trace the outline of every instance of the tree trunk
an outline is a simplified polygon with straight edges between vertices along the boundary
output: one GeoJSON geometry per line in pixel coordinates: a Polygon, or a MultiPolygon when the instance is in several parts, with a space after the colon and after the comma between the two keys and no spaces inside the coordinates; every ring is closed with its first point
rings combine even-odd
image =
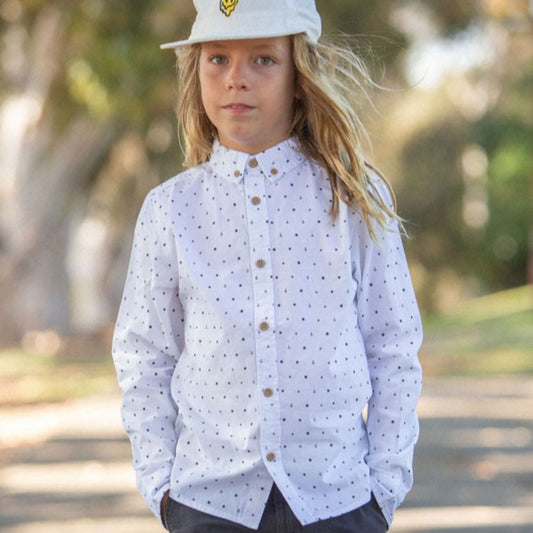
{"type": "Polygon", "coordinates": [[[27,63],[23,64],[24,83],[15,94],[5,99],[0,106],[0,295],[0,346],[20,340],[25,332],[32,330],[54,329],[64,332],[70,329],[68,278],[65,264],[66,250],[69,233],[69,217],[76,202],[82,199],[81,191],[86,188],[107,155],[117,135],[117,128],[112,123],[97,123],[84,117],[74,117],[60,135],[55,135],[44,111],[50,87],[59,68],[63,40],[61,14],[56,8],[50,7],[42,10],[36,22],[27,63]]]}

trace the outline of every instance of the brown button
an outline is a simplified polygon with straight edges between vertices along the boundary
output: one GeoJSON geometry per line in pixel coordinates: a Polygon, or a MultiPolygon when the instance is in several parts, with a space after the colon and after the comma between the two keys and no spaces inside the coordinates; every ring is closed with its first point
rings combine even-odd
{"type": "Polygon", "coordinates": [[[238,178],[241,176],[241,172],[239,170],[235,170],[234,175],[237,179],[238,178]]]}
{"type": "Polygon", "coordinates": [[[278,169],[276,168],[272,168],[271,170],[271,174],[273,175],[277,175],[278,173],[278,169]]]}
{"type": "Polygon", "coordinates": [[[266,456],[267,461],[271,462],[275,461],[276,457],[276,455],[272,452],[268,452],[266,456]]]}
{"type": "Polygon", "coordinates": [[[262,331],[267,331],[269,328],[270,327],[268,322],[264,321],[259,324],[259,329],[262,331]]]}
{"type": "Polygon", "coordinates": [[[266,262],[262,259],[260,259],[256,261],[256,266],[259,268],[264,268],[266,264],[266,262]]]}
{"type": "Polygon", "coordinates": [[[268,398],[269,396],[270,398],[273,394],[273,390],[270,388],[265,388],[263,391],[263,395],[268,398]]]}
{"type": "Polygon", "coordinates": [[[261,203],[261,199],[259,197],[255,196],[253,198],[252,196],[251,203],[254,205],[259,205],[261,203]]]}
{"type": "Polygon", "coordinates": [[[250,159],[248,165],[249,163],[250,168],[256,168],[258,166],[258,162],[255,158],[251,158],[253,159],[250,159]]]}

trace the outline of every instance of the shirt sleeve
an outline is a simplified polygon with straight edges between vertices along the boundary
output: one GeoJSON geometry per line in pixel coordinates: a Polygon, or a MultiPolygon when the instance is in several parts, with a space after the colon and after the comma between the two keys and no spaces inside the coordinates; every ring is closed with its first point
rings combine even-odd
{"type": "MultiPolygon", "coordinates": [[[[368,406],[367,428],[369,444],[369,453],[366,460],[370,470],[371,488],[387,520],[390,525],[395,510],[404,499],[413,482],[412,468],[414,447],[418,438],[419,430],[416,408],[421,389],[421,369],[418,359],[418,352],[422,339],[422,326],[400,234],[396,223],[392,221],[387,229],[376,228],[378,243],[373,241],[366,230],[359,233],[359,258],[356,275],[358,279],[357,305],[360,329],[364,340],[372,388],[372,394],[368,406]]],[[[389,195],[384,183],[378,183],[378,190],[391,204],[389,195]]]]}
{"type": "Polygon", "coordinates": [[[174,460],[177,437],[176,430],[177,408],[171,396],[171,381],[177,360],[182,350],[183,328],[183,312],[178,295],[178,272],[174,240],[169,215],[152,192],[145,200],[137,221],[128,273],[113,339],[113,357],[120,386],[123,392],[122,421],[131,442],[134,464],[139,490],[154,514],[160,519],[160,502],[169,485],[171,468],[174,460]]]}

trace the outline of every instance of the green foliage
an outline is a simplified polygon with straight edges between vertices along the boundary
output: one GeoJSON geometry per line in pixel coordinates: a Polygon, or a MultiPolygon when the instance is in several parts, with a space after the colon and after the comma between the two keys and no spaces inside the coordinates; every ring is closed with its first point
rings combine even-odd
{"type": "MultiPolygon", "coordinates": [[[[457,113],[447,101],[443,92],[437,94],[451,110],[418,132],[404,145],[402,156],[403,174],[407,178],[399,190],[399,202],[413,225],[412,231],[416,238],[411,245],[412,254],[430,274],[421,293],[421,299],[427,311],[436,308],[434,285],[435,275],[444,265],[480,292],[489,292],[521,285],[527,283],[532,213],[531,200],[533,192],[533,110],[533,67],[526,61],[522,69],[510,62],[501,66],[505,82],[498,86],[499,95],[492,107],[478,118],[469,119],[457,113]],[[487,159],[480,175],[468,176],[463,166],[464,153],[473,145],[487,159]],[[465,217],[465,206],[472,190],[486,210],[476,224],[465,217]]],[[[490,73],[473,72],[464,77],[472,84],[481,83],[487,78],[493,83],[490,73]]]]}
{"type": "Polygon", "coordinates": [[[317,0],[317,7],[322,17],[324,37],[335,40],[336,36],[349,36],[351,44],[368,63],[378,81],[382,75],[384,66],[392,70],[398,67],[395,62],[408,45],[404,35],[399,32],[391,23],[390,15],[396,3],[391,0],[377,0],[373,2],[358,0],[340,0],[333,2],[326,0],[317,0]]]}
{"type": "MultiPolygon", "coordinates": [[[[157,20],[152,13],[166,11],[171,20],[175,15],[180,20],[176,9],[170,10],[169,3],[160,1],[106,2],[99,0],[86,0],[78,3],[69,13],[66,26],[69,44],[66,55],[68,91],[73,101],[84,105],[88,111],[115,117],[129,125],[143,129],[147,127],[154,114],[172,109],[173,67],[173,53],[162,53],[158,45],[170,35],[163,35],[157,20]]],[[[180,23],[176,22],[176,30],[180,30],[180,23]]]]}
{"type": "Polygon", "coordinates": [[[506,139],[495,149],[490,161],[489,172],[489,185],[491,216],[487,229],[487,259],[494,265],[493,282],[505,286],[520,281],[525,282],[526,271],[525,267],[528,257],[528,231],[531,215],[531,187],[533,172],[533,157],[530,148],[533,142],[533,131],[529,131],[515,143],[510,139],[506,139]]]}
{"type": "Polygon", "coordinates": [[[475,135],[486,150],[489,162],[488,169],[488,184],[490,215],[483,244],[483,260],[492,267],[485,270],[487,275],[486,281],[491,287],[502,288],[525,283],[529,248],[529,233],[532,222],[533,166],[533,103],[530,96],[533,92],[533,70],[531,66],[524,71],[518,72],[507,84],[499,106],[475,125],[475,135]]]}
{"type": "Polygon", "coordinates": [[[439,122],[419,133],[405,146],[403,154],[403,175],[407,177],[398,190],[398,200],[411,225],[410,230],[415,237],[412,246],[418,259],[430,270],[438,268],[443,262],[443,258],[455,268],[459,268],[464,260],[464,253],[467,246],[462,237],[462,222],[461,218],[463,182],[457,162],[464,145],[464,139],[468,134],[463,123],[447,119],[443,122],[439,122]]]}
{"type": "Polygon", "coordinates": [[[471,0],[430,0],[422,3],[433,12],[436,20],[440,25],[441,31],[445,34],[453,34],[465,29],[469,26],[473,19],[475,19],[479,12],[478,2],[471,0]]]}

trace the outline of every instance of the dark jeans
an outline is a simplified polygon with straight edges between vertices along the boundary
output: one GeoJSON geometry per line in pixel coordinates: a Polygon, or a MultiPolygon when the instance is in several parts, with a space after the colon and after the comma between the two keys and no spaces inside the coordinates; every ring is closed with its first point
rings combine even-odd
{"type": "MultiPolygon", "coordinates": [[[[257,532],[262,533],[385,533],[389,527],[374,497],[368,503],[353,511],[327,520],[321,520],[306,526],[302,526],[284,499],[278,488],[274,485],[257,532]]],[[[167,507],[166,520],[170,533],[251,533],[255,531],[239,524],[198,511],[169,499],[167,507]]]]}

